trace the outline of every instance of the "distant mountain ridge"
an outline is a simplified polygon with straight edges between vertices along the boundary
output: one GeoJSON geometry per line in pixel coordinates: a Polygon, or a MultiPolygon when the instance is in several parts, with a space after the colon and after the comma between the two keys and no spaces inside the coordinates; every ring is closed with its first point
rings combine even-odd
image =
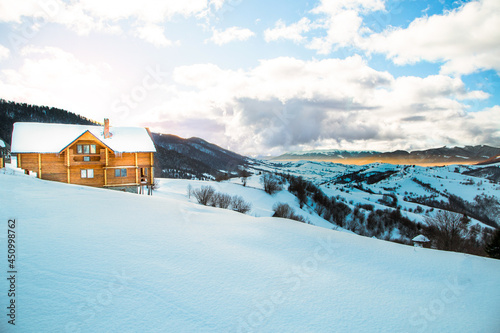
{"type": "Polygon", "coordinates": [[[410,151],[398,150],[390,152],[366,151],[328,150],[318,150],[298,152],[291,152],[275,157],[270,160],[285,161],[308,160],[322,161],[326,161],[345,164],[367,164],[376,162],[396,164],[404,164],[428,166],[433,165],[466,164],[477,164],[496,157],[500,155],[500,148],[497,148],[485,145],[479,145],[475,146],[455,147],[443,147],[424,150],[410,151]]]}

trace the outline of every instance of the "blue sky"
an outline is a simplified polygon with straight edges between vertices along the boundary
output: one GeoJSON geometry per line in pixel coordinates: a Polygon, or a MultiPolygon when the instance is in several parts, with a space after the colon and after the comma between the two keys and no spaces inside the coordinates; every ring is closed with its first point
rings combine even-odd
{"type": "Polygon", "coordinates": [[[176,1],[28,0],[20,2],[0,0],[0,97],[8,100],[59,107],[101,121],[105,117],[111,118],[111,125],[147,126],[155,131],[187,137],[197,136],[240,153],[254,156],[276,154],[292,150],[317,149],[409,150],[443,146],[487,144],[500,147],[500,3],[496,0],[460,1],[428,0],[332,0],[298,1],[196,0],[176,1]]]}

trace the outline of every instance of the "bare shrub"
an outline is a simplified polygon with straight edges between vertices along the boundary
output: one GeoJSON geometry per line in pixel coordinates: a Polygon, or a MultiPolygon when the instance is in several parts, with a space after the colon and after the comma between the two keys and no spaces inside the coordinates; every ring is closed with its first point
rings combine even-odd
{"type": "Polygon", "coordinates": [[[279,202],[281,203],[276,203],[273,207],[274,213],[273,217],[280,217],[295,220],[300,222],[309,223],[303,216],[295,214],[295,212],[292,207],[290,207],[287,203],[283,203],[279,202]]]}
{"type": "Polygon", "coordinates": [[[203,204],[201,205],[206,205],[210,204],[215,193],[215,189],[211,186],[203,186],[199,189],[196,189],[192,191],[193,196],[197,199],[198,203],[203,204]]]}
{"type": "Polygon", "coordinates": [[[271,195],[277,192],[282,190],[283,188],[282,184],[280,183],[280,179],[276,176],[272,174],[268,173],[267,173],[262,176],[260,180],[263,185],[264,189],[265,192],[271,195]]]}
{"type": "Polygon", "coordinates": [[[294,212],[294,210],[288,204],[279,202],[279,203],[274,204],[273,209],[274,213],[273,217],[289,218],[294,212]]]}
{"type": "Polygon", "coordinates": [[[232,197],[231,205],[233,210],[241,213],[245,213],[251,210],[251,204],[244,201],[244,199],[240,196],[235,195],[235,196],[232,197]]]}
{"type": "Polygon", "coordinates": [[[468,228],[469,220],[463,215],[448,211],[438,211],[434,217],[426,217],[425,220],[428,225],[428,231],[430,238],[434,241],[438,249],[450,251],[462,251],[465,244],[465,240],[468,236],[469,231],[468,228]]]}
{"type": "Polygon", "coordinates": [[[212,206],[221,208],[226,209],[228,209],[231,204],[232,199],[230,195],[223,193],[215,193],[213,197],[212,198],[212,206]]]}
{"type": "Polygon", "coordinates": [[[221,193],[215,192],[214,193],[210,199],[208,203],[208,205],[209,205],[213,207],[217,207],[219,203],[219,198],[221,195],[221,193]]]}
{"type": "Polygon", "coordinates": [[[155,191],[159,189],[160,188],[160,184],[158,180],[156,179],[154,179],[154,181],[151,187],[151,190],[155,191]]]}

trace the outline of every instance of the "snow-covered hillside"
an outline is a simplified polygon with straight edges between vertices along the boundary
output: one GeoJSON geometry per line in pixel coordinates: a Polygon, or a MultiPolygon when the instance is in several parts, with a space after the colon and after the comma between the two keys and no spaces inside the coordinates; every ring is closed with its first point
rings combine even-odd
{"type": "MultiPolygon", "coordinates": [[[[497,332],[500,325],[500,291],[498,284],[500,261],[456,253],[410,247],[317,227],[289,220],[266,217],[256,217],[188,202],[178,183],[163,181],[163,194],[151,197],[44,181],[21,175],[8,175],[0,173],[0,219],[3,225],[0,232],[0,251],[3,257],[0,300],[4,312],[0,321],[0,332],[497,332]],[[16,220],[16,326],[7,323],[8,290],[12,287],[7,279],[7,224],[9,219],[16,220]]],[[[225,191],[231,191],[231,184],[223,184],[225,191]]]]}
{"type": "MultiPolygon", "coordinates": [[[[397,205],[402,211],[404,215],[415,221],[422,222],[424,218],[423,213],[414,213],[415,209],[426,211],[433,207],[423,203],[424,199],[431,199],[435,201],[448,201],[450,196],[455,196],[472,203],[476,197],[481,196],[500,198],[500,183],[490,179],[496,173],[500,173],[500,164],[485,166],[474,166],[452,165],[440,167],[424,167],[408,165],[397,165],[378,163],[359,166],[355,165],[344,165],[335,163],[306,161],[279,163],[266,161],[256,167],[266,171],[303,177],[317,185],[327,196],[338,196],[352,208],[360,204],[366,204],[373,205],[375,209],[385,209],[389,207],[380,202],[384,195],[394,195],[397,199],[397,205]],[[481,170],[494,170],[482,173],[481,170]],[[481,174],[481,176],[474,176],[470,174],[481,174]]],[[[482,227],[488,227],[478,221],[472,218],[473,223],[477,223],[482,227]]],[[[499,216],[493,216],[494,222],[499,223],[499,216]]]]}
{"type": "Polygon", "coordinates": [[[196,199],[192,195],[188,198],[188,186],[195,190],[205,186],[211,186],[218,192],[228,194],[232,196],[240,196],[246,201],[251,204],[251,209],[248,214],[255,217],[270,217],[274,215],[273,206],[278,203],[286,203],[292,207],[297,213],[306,218],[308,222],[314,225],[331,229],[334,226],[329,222],[318,216],[312,209],[300,208],[297,198],[288,191],[281,191],[271,196],[264,192],[258,176],[249,177],[247,186],[243,187],[239,178],[234,178],[229,181],[221,182],[215,182],[199,181],[195,180],[191,181],[179,179],[158,179],[160,188],[155,192],[155,196],[170,198],[174,197],[181,201],[197,203],[196,199]]]}

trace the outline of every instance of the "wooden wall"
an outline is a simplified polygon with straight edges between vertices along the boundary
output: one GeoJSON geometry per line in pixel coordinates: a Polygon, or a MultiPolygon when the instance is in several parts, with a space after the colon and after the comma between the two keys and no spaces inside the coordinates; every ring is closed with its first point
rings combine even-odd
{"type": "Polygon", "coordinates": [[[147,169],[147,177],[142,180],[146,180],[148,185],[153,184],[153,160],[152,153],[147,152],[137,153],[129,153],[115,154],[98,142],[90,140],[87,138],[83,138],[74,143],[60,154],[39,154],[35,153],[23,154],[18,154],[18,167],[37,173],[39,178],[55,181],[64,182],[68,183],[68,169],[69,171],[69,182],[75,184],[99,187],[125,185],[139,185],[141,182],[141,168],[147,169]],[[96,154],[77,154],[76,148],[78,144],[96,144],[97,148],[96,154]],[[94,169],[94,178],[81,178],[81,169],[94,169]],[[115,177],[115,169],[127,169],[127,177],[115,177]],[[83,156],[90,156],[91,160],[87,162],[83,161],[83,156]]]}
{"type": "MultiPolygon", "coordinates": [[[[53,154],[40,154],[41,162],[41,167],[42,179],[51,180],[55,181],[66,182],[67,176],[67,169],[64,163],[65,154],[61,155],[53,154]]],[[[38,172],[36,169],[32,171],[38,172]]]]}

